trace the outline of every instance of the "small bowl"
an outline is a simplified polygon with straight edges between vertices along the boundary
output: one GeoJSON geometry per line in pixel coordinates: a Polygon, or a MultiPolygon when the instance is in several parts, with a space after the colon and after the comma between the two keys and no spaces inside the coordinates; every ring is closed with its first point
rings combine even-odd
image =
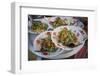
{"type": "Polygon", "coordinates": [[[44,19],[44,18],[40,19],[33,19],[32,21],[28,21],[28,32],[32,34],[40,34],[42,32],[47,31],[49,27],[47,23],[44,19]],[[32,30],[32,26],[34,22],[40,22],[44,24],[44,26],[48,27],[43,31],[40,31],[36,32],[32,30]]]}

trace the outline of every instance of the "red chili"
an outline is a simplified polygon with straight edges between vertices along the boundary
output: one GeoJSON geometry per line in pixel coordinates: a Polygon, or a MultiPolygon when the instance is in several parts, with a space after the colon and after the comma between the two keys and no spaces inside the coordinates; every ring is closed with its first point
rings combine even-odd
{"type": "Polygon", "coordinates": [[[47,52],[43,52],[43,55],[48,55],[48,53],[47,52]]]}
{"type": "Polygon", "coordinates": [[[47,31],[47,35],[50,35],[52,33],[48,32],[47,31]]]}

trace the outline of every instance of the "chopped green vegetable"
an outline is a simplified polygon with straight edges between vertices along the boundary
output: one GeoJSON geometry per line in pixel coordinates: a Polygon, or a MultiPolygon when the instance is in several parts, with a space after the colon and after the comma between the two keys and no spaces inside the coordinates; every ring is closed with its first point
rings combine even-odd
{"type": "Polygon", "coordinates": [[[59,17],[58,16],[54,22],[52,22],[53,27],[55,28],[59,26],[65,25],[66,23],[67,22],[59,17]]]}
{"type": "Polygon", "coordinates": [[[41,47],[41,51],[44,52],[55,52],[57,49],[55,45],[52,41],[51,39],[51,35],[48,35],[48,37],[43,39],[42,38],[41,47]]]}
{"type": "Polygon", "coordinates": [[[67,29],[68,28],[65,28],[59,32],[58,38],[60,38],[57,40],[65,46],[69,46],[71,44],[75,44],[77,41],[78,40],[76,36],[72,31],[67,29]]]}
{"type": "Polygon", "coordinates": [[[39,21],[34,21],[31,27],[32,31],[35,32],[39,33],[45,31],[47,29],[47,25],[39,21]]]}

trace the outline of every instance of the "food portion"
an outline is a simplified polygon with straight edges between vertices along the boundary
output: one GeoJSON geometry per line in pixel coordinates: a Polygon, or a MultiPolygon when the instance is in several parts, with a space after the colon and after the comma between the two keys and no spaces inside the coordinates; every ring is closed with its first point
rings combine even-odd
{"type": "Polygon", "coordinates": [[[75,46],[78,41],[78,39],[76,35],[75,36],[75,32],[74,34],[71,30],[69,30],[66,28],[65,28],[61,30],[58,35],[58,42],[65,46],[71,47],[75,47],[75,46]]]}
{"type": "Polygon", "coordinates": [[[31,27],[32,31],[35,32],[39,33],[42,32],[46,31],[48,27],[46,24],[39,21],[34,21],[31,27]]]}
{"type": "Polygon", "coordinates": [[[41,45],[40,51],[43,52],[55,52],[57,49],[55,45],[52,41],[51,39],[51,35],[50,32],[47,32],[47,37],[42,39],[41,40],[40,46],[41,45]]]}
{"type": "Polygon", "coordinates": [[[67,22],[59,17],[57,17],[54,22],[51,22],[51,23],[53,26],[55,28],[59,26],[65,25],[66,23],[67,22]]]}

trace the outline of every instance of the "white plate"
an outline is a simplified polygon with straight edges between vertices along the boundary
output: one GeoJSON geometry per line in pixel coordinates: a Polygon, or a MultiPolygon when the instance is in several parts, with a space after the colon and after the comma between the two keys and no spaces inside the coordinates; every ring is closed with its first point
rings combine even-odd
{"type": "Polygon", "coordinates": [[[52,31],[46,31],[44,32],[43,32],[37,36],[33,42],[33,44],[34,50],[32,50],[34,54],[36,54],[38,56],[46,58],[51,58],[56,56],[62,53],[64,51],[62,50],[57,50],[54,52],[49,52],[49,54],[48,55],[44,55],[40,50],[41,46],[38,42],[37,44],[37,40],[40,40],[40,42],[42,38],[43,39],[49,36],[47,34],[48,32],[51,33],[52,31]],[[41,52],[36,52],[39,51],[41,52]]]}
{"type": "MultiPolygon", "coordinates": [[[[80,48],[76,48],[78,49],[75,49],[71,51],[64,51],[60,54],[56,56],[48,58],[49,59],[56,59],[67,58],[79,52],[80,50],[80,48]]],[[[34,52],[34,50],[33,46],[29,43],[29,50],[34,54],[37,52],[34,52]]],[[[40,56],[39,55],[40,59],[42,58],[40,57],[45,58],[47,57],[40,56]]],[[[80,45],[81,48],[84,44],[81,44],[83,45],[80,45]]]]}
{"type": "MultiPolygon", "coordinates": [[[[83,31],[80,27],[76,26],[61,26],[55,29],[54,30],[52,33],[51,38],[53,42],[54,42],[57,47],[65,50],[69,50],[67,51],[76,49],[80,46],[78,46],[71,48],[67,46],[63,46],[62,44],[58,42],[58,36],[59,32],[65,28],[68,28],[66,29],[73,31],[71,32],[75,33],[76,37],[77,35],[78,40],[77,45],[80,44],[84,44],[85,42],[85,40],[84,40],[86,37],[87,36],[84,30],[83,31]]],[[[80,48],[82,48],[81,45],[80,48]]]]}

